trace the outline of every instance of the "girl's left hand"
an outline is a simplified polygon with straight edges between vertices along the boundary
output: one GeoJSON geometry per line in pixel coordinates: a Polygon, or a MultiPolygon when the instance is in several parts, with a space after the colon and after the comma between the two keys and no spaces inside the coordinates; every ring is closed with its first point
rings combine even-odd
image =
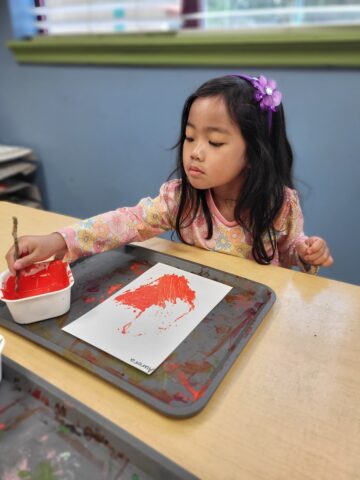
{"type": "Polygon", "coordinates": [[[318,237],[307,237],[303,242],[298,244],[296,247],[297,252],[301,260],[305,263],[311,265],[326,267],[330,267],[334,262],[329,249],[326,243],[322,238],[318,237]]]}

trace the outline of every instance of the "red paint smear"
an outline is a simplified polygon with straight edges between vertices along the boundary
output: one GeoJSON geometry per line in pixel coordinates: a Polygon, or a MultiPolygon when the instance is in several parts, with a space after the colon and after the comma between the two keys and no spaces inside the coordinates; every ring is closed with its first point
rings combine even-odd
{"type": "Polygon", "coordinates": [[[47,406],[49,406],[49,402],[48,398],[47,398],[41,393],[40,389],[35,388],[31,393],[32,396],[38,400],[39,400],[45,404],[47,406]]]}
{"type": "Polygon", "coordinates": [[[189,403],[189,402],[191,399],[182,393],[180,392],[176,392],[173,397],[175,399],[173,400],[179,401],[186,404],[189,403]]]}
{"type": "Polygon", "coordinates": [[[32,396],[37,399],[40,399],[41,397],[41,391],[38,389],[36,389],[32,391],[32,396]]]}
{"type": "Polygon", "coordinates": [[[122,284],[114,284],[109,287],[107,291],[107,295],[109,296],[113,293],[121,288],[122,284]]]}
{"type": "Polygon", "coordinates": [[[97,300],[97,298],[95,297],[84,297],[83,299],[84,303],[88,304],[91,303],[96,302],[97,300]]]}
{"type": "Polygon", "coordinates": [[[1,423],[0,424],[0,431],[5,429],[5,424],[1,423]]]}
{"type": "Polygon", "coordinates": [[[90,350],[86,349],[87,350],[84,350],[82,355],[84,359],[88,360],[91,363],[97,363],[97,357],[95,355],[94,356],[90,350]]]}
{"type": "Polygon", "coordinates": [[[99,290],[99,285],[95,285],[90,287],[87,289],[87,292],[93,293],[97,293],[99,290]]]}
{"type": "MultiPolygon", "coordinates": [[[[211,356],[222,347],[228,340],[230,343],[230,352],[232,347],[231,348],[232,343],[237,337],[244,327],[246,327],[246,331],[249,327],[249,325],[253,319],[258,309],[255,310],[252,308],[244,313],[245,318],[241,321],[242,322],[227,333],[227,334],[223,336],[210,352],[207,353],[207,357],[211,356]]],[[[244,332],[242,332],[242,336],[244,336],[244,332]]]]}
{"type": "Polygon", "coordinates": [[[195,401],[196,401],[201,398],[204,394],[208,387],[208,384],[204,385],[199,391],[193,388],[190,383],[183,371],[179,371],[178,374],[178,378],[180,382],[186,389],[188,391],[192,394],[195,401]]]}
{"type": "Polygon", "coordinates": [[[139,275],[144,272],[145,268],[145,266],[143,264],[135,262],[130,267],[130,268],[135,274],[139,275]]]}
{"type": "Polygon", "coordinates": [[[19,277],[19,290],[15,292],[15,275],[11,275],[6,281],[2,291],[4,299],[11,300],[21,299],[61,290],[69,286],[69,277],[66,263],[59,260],[55,260],[50,262],[44,262],[27,267],[21,270],[19,277]]]}
{"type": "Polygon", "coordinates": [[[0,405],[0,414],[2,414],[8,410],[8,409],[12,407],[18,403],[18,400],[16,400],[12,401],[10,404],[4,405],[0,405]]]}
{"type": "Polygon", "coordinates": [[[213,368],[212,364],[207,361],[202,362],[188,361],[183,365],[183,369],[185,373],[192,374],[208,372],[213,368]]]}
{"type": "Polygon", "coordinates": [[[231,326],[226,326],[218,325],[220,326],[215,326],[215,328],[216,334],[221,335],[225,335],[230,332],[231,332],[231,326]]]}
{"type": "Polygon", "coordinates": [[[163,368],[164,372],[169,373],[173,372],[174,371],[180,367],[180,364],[176,363],[163,362],[163,368]]]}
{"type": "Polygon", "coordinates": [[[235,304],[239,303],[246,302],[252,299],[256,292],[252,291],[246,291],[246,292],[235,295],[228,294],[225,298],[226,303],[235,304]]]}
{"type": "MultiPolygon", "coordinates": [[[[173,274],[166,274],[161,277],[149,283],[124,293],[115,298],[115,301],[140,311],[135,318],[137,318],[149,308],[155,305],[165,309],[167,302],[174,304],[179,300],[183,301],[189,305],[189,312],[195,308],[194,302],[196,295],[194,291],[189,286],[188,281],[184,276],[180,276],[173,274]]],[[[132,322],[128,322],[122,329],[122,333],[125,335],[132,322]]],[[[185,314],[176,319],[182,318],[185,314]]]]}
{"type": "Polygon", "coordinates": [[[124,325],[121,332],[123,333],[121,334],[126,334],[128,329],[130,328],[132,322],[128,322],[128,323],[124,325]]]}

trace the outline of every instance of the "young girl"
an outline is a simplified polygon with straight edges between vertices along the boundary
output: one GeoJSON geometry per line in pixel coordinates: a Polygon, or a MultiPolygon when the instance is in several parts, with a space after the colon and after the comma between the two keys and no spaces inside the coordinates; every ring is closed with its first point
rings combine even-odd
{"type": "Polygon", "coordinates": [[[292,151],[286,135],[284,112],[281,102],[281,94],[276,88],[276,83],[263,77],[253,78],[243,75],[231,75],[208,81],[186,100],[182,115],[180,137],[177,145],[178,151],[177,172],[179,178],[163,184],[157,198],[144,198],[135,207],[127,207],[99,215],[45,236],[24,236],[19,239],[20,258],[15,263],[13,247],[7,253],[7,260],[11,273],[35,262],[45,260],[53,255],[71,262],[82,256],[103,252],[134,241],[141,241],[173,229],[182,242],[203,248],[254,260],[261,264],[273,264],[287,267],[298,266],[303,271],[315,273],[319,266],[331,266],[333,260],[325,241],[318,237],[305,237],[303,230],[303,218],[297,193],[293,189],[292,172],[292,151]]]}

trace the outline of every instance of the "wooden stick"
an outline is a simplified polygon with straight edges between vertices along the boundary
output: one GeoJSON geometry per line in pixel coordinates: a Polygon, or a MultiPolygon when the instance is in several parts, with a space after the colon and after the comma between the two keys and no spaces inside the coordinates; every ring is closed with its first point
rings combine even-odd
{"type": "MultiPolygon", "coordinates": [[[[14,243],[15,251],[14,256],[15,262],[19,257],[19,248],[17,234],[17,230],[18,222],[17,217],[13,217],[13,228],[12,235],[14,239],[14,243]]],[[[17,269],[16,273],[15,284],[15,291],[17,292],[19,289],[19,272],[17,269]]]]}

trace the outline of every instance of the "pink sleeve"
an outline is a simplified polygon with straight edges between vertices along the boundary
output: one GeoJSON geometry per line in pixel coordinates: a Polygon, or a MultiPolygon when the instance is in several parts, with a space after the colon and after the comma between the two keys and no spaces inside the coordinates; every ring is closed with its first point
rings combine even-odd
{"type": "Polygon", "coordinates": [[[304,264],[299,257],[296,250],[297,244],[303,241],[306,237],[303,230],[304,224],[303,214],[301,209],[297,192],[286,187],[284,205],[280,213],[277,223],[281,225],[280,229],[280,236],[277,243],[279,252],[279,258],[281,266],[288,267],[295,266],[299,267],[301,271],[313,274],[317,274],[319,267],[304,264]]]}
{"type": "Polygon", "coordinates": [[[64,238],[68,248],[68,252],[63,260],[71,262],[82,256],[90,255],[107,251],[134,241],[142,241],[174,228],[178,204],[180,180],[172,180],[162,185],[159,195],[155,198],[143,198],[136,206],[122,208],[95,216],[59,230],[59,232],[64,238]]]}

